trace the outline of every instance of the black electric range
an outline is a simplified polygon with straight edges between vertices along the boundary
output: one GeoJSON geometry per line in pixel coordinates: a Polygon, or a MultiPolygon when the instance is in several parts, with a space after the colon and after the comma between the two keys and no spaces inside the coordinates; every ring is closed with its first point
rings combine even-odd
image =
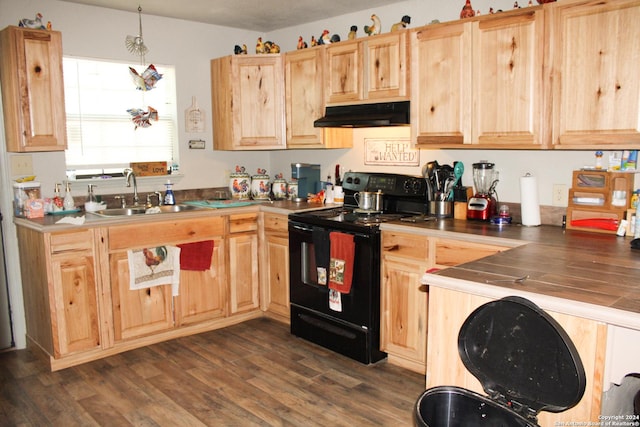
{"type": "Polygon", "coordinates": [[[291,305],[291,333],[305,339],[366,364],[373,363],[387,356],[380,349],[380,236],[379,223],[427,214],[426,181],[420,177],[383,173],[347,172],[344,177],[343,186],[345,197],[344,206],[333,208],[289,214],[290,301],[291,305]],[[336,232],[350,234],[354,243],[351,290],[338,295],[329,289],[321,266],[330,259],[331,245],[326,244],[326,237],[336,232]],[[364,191],[384,193],[381,211],[363,211],[359,209],[354,194],[364,191]]]}

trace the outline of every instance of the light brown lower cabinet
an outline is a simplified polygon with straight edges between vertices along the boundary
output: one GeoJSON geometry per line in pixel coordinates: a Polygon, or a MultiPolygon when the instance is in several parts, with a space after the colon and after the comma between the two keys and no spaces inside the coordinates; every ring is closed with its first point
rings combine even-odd
{"type": "Polygon", "coordinates": [[[48,355],[51,369],[57,370],[153,343],[215,329],[261,316],[258,259],[258,212],[248,214],[194,217],[128,224],[45,233],[23,226],[17,226],[19,243],[29,345],[36,345],[48,355]],[[127,250],[177,245],[212,240],[214,247],[209,269],[202,271],[181,270],[179,294],[173,297],[170,283],[137,290],[130,290],[130,275],[127,250]]]}
{"type": "Polygon", "coordinates": [[[262,293],[262,310],[270,317],[288,323],[290,319],[289,265],[288,215],[263,213],[263,227],[262,246],[260,250],[261,257],[262,293]]]}
{"type": "Polygon", "coordinates": [[[424,272],[431,268],[444,268],[479,259],[508,248],[486,244],[466,242],[462,240],[438,238],[406,233],[382,231],[381,292],[381,349],[388,353],[388,362],[419,373],[425,373],[428,347],[427,336],[431,328],[427,319],[431,304],[430,296],[427,287],[419,285],[424,272]]]}
{"type": "Polygon", "coordinates": [[[25,227],[17,227],[20,259],[24,260],[21,267],[28,344],[38,346],[52,357],[59,358],[75,353],[99,349],[101,345],[99,326],[94,238],[93,231],[89,229],[56,233],[41,233],[25,227]]]}

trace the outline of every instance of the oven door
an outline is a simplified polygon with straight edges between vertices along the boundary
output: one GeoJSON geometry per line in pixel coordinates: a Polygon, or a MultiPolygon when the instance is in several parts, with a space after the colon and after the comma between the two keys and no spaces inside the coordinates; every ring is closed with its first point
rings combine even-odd
{"type": "MultiPolygon", "coordinates": [[[[387,356],[380,349],[379,330],[380,322],[380,274],[379,270],[380,250],[380,237],[378,228],[370,229],[370,233],[362,232],[337,227],[323,228],[289,220],[290,268],[291,334],[305,339],[366,364],[377,362],[387,356]],[[354,235],[355,247],[352,284],[349,294],[340,294],[340,303],[338,307],[329,301],[329,288],[318,279],[317,265],[318,233],[326,233],[332,231],[340,231],[354,235]]],[[[328,246],[322,242],[321,247],[328,246]]]]}
{"type": "MultiPolygon", "coordinates": [[[[338,230],[294,222],[289,222],[290,278],[290,299],[291,303],[341,320],[355,325],[378,331],[379,322],[375,322],[379,316],[380,298],[380,281],[379,277],[380,242],[378,229],[370,229],[371,233],[338,230]],[[328,280],[318,280],[317,260],[319,251],[317,234],[314,240],[314,233],[327,233],[332,231],[340,231],[354,236],[355,248],[351,291],[347,294],[340,294],[340,302],[338,308],[330,306],[328,280]]],[[[330,250],[327,244],[325,251],[330,250]]],[[[329,258],[328,251],[325,258],[329,258]]]]}

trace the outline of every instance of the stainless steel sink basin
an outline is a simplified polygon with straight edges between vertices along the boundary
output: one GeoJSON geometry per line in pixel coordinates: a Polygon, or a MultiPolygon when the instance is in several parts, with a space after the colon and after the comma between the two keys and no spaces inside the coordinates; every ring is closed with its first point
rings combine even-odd
{"type": "Polygon", "coordinates": [[[191,205],[179,204],[175,205],[167,205],[159,206],[161,213],[171,213],[187,211],[197,210],[201,209],[199,207],[191,205]]]}
{"type": "Polygon", "coordinates": [[[130,216],[134,215],[145,214],[145,207],[130,207],[128,208],[115,208],[105,209],[94,212],[97,215],[110,217],[113,216],[130,216]]]}
{"type": "MultiPolygon", "coordinates": [[[[108,209],[104,209],[93,213],[100,216],[109,217],[143,215],[148,212],[145,207],[141,206],[139,207],[114,208],[108,209]]],[[[202,209],[196,206],[181,204],[175,205],[166,205],[150,208],[148,214],[174,213],[188,211],[198,210],[202,209]]]]}

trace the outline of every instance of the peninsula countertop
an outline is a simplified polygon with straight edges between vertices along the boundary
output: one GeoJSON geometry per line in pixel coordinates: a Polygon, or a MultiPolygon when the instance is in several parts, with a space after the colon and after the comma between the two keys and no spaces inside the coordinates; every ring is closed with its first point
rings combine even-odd
{"type": "Polygon", "coordinates": [[[633,329],[640,330],[640,251],[631,249],[630,238],[619,237],[615,235],[563,229],[556,226],[525,227],[517,224],[498,226],[482,222],[447,219],[414,223],[392,222],[381,224],[381,230],[412,233],[433,237],[450,238],[511,247],[511,249],[472,262],[426,274],[423,281],[427,284],[492,298],[499,298],[509,295],[519,295],[532,300],[547,309],[633,329]],[[491,282],[495,280],[516,279],[527,276],[521,284],[513,281],[491,282]]]}

